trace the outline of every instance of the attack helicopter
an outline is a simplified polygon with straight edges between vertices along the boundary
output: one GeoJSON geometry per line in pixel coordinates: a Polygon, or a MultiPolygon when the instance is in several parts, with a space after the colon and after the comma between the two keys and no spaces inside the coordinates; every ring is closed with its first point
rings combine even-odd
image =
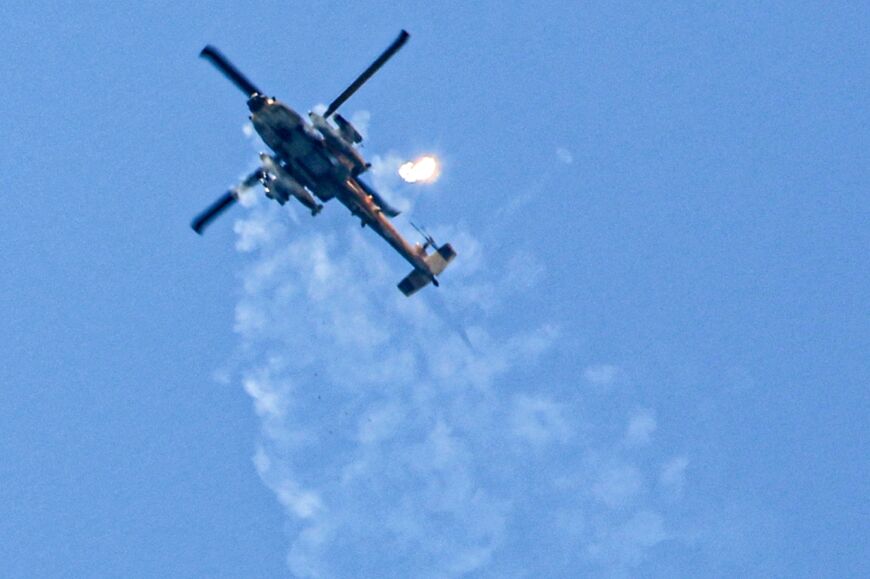
{"type": "Polygon", "coordinates": [[[292,198],[304,205],[314,217],[322,210],[323,204],[334,198],[346,207],[360,222],[378,234],[415,269],[397,284],[404,295],[409,296],[428,284],[439,285],[437,278],[457,255],[449,243],[438,246],[431,236],[419,229],[424,238],[424,243],[410,244],[389,221],[400,213],[360,177],[370,168],[357,147],[362,141],[362,136],[350,122],[335,111],[349,98],[407,42],[409,34],[403,30],[392,44],[329,105],[323,114],[309,111],[307,119],[274,97],[268,97],[234,66],[220,51],[208,44],[199,55],[208,60],[248,97],[247,103],[253,127],[273,154],[260,153],[260,166],[238,185],[228,191],[194,219],[190,225],[199,235],[217,217],[233,204],[244,190],[262,184],[267,197],[283,205],[292,198]]]}

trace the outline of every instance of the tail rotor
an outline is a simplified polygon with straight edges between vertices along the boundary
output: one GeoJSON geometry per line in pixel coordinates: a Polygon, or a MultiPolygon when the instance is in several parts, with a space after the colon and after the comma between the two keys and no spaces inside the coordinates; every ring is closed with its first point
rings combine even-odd
{"type": "Polygon", "coordinates": [[[437,243],[434,239],[423,227],[419,226],[412,222],[410,222],[411,226],[422,236],[425,241],[422,247],[424,251],[430,247],[437,247],[437,243]]]}

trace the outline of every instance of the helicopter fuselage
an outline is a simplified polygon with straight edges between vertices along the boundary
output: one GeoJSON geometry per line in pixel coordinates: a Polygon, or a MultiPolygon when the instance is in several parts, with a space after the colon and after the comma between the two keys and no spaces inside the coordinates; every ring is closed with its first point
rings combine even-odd
{"type": "MultiPolygon", "coordinates": [[[[425,251],[422,246],[409,244],[391,223],[365,185],[361,185],[358,177],[365,169],[365,165],[360,169],[360,154],[348,143],[342,142],[343,147],[329,144],[332,139],[326,138],[293,109],[274,98],[254,97],[249,104],[253,126],[262,139],[275,153],[285,171],[323,202],[336,198],[361,220],[362,226],[368,226],[384,239],[415,268],[427,272],[434,278],[425,260],[425,251]],[[353,151],[354,157],[345,149],[353,151]]],[[[327,122],[318,115],[311,114],[312,118],[327,122]]]]}
{"type": "Polygon", "coordinates": [[[335,99],[328,105],[322,114],[310,112],[307,119],[276,99],[267,97],[215,47],[208,45],[199,53],[216,67],[240,90],[249,96],[247,102],[254,128],[275,155],[261,154],[261,166],[194,218],[190,225],[198,235],[216,218],[239,198],[240,191],[259,182],[263,184],[267,196],[283,205],[292,197],[298,200],[316,215],[322,207],[316,200],[327,201],[336,197],[364,226],[369,226],[415,268],[399,282],[398,289],[408,297],[430,283],[439,285],[435,276],[442,272],[457,255],[449,243],[437,247],[431,236],[414,226],[427,239],[425,244],[409,244],[388,219],[399,214],[381,195],[359,177],[370,167],[356,147],[364,137],[336,110],[405,44],[410,35],[403,29],[397,38],[335,99]],[[427,253],[428,246],[435,251],[427,253]]]}

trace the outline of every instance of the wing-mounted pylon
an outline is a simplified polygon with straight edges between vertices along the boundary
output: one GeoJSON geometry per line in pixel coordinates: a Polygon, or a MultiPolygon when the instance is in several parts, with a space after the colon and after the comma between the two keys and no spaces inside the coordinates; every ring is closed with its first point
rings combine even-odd
{"type": "Polygon", "coordinates": [[[302,184],[293,177],[276,158],[261,152],[260,157],[263,171],[260,180],[264,187],[267,197],[275,200],[283,206],[291,197],[296,199],[311,211],[312,216],[317,215],[323,207],[302,184]]]}

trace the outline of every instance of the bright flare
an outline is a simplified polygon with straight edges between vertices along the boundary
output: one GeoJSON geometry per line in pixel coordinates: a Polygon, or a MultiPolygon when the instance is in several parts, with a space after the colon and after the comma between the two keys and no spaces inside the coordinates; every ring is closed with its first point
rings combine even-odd
{"type": "Polygon", "coordinates": [[[409,161],[400,166],[399,173],[403,180],[409,183],[430,183],[436,181],[440,173],[440,168],[438,162],[435,157],[426,155],[414,161],[409,161]]]}

